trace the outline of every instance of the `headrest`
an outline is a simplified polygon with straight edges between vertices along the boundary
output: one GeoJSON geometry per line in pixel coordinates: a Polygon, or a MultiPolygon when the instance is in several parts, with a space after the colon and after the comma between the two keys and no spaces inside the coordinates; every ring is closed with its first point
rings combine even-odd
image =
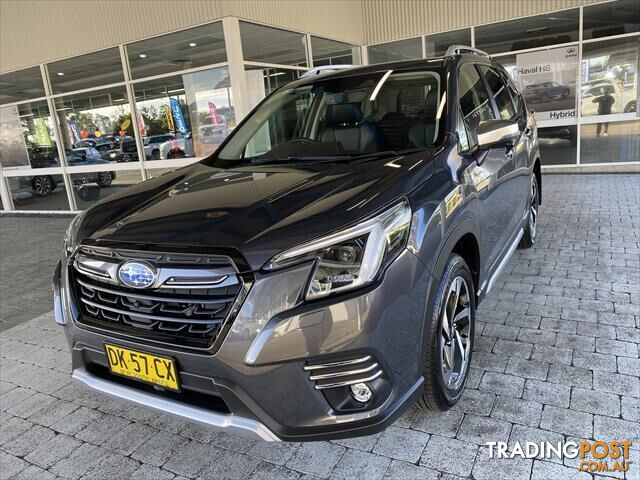
{"type": "Polygon", "coordinates": [[[363,120],[363,115],[360,109],[355,104],[349,103],[345,103],[343,104],[329,105],[327,108],[327,119],[329,124],[333,126],[350,126],[359,124],[363,120]]]}

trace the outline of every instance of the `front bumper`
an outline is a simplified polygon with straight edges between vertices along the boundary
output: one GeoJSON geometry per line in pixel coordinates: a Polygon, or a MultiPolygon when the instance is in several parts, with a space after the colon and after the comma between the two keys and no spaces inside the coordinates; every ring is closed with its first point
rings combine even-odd
{"type": "Polygon", "coordinates": [[[108,332],[89,331],[74,320],[76,313],[68,284],[67,269],[58,267],[54,278],[55,320],[63,325],[72,354],[73,378],[91,388],[167,413],[224,430],[267,441],[284,440],[290,441],[315,440],[366,435],[381,431],[420,395],[422,383],[421,345],[427,332],[423,332],[425,304],[431,277],[422,264],[412,253],[405,251],[390,265],[381,281],[364,289],[314,302],[301,302],[302,292],[310,273],[311,264],[300,265],[266,275],[258,275],[223,342],[214,355],[149,343],[108,332]],[[109,373],[103,343],[113,343],[125,348],[174,357],[183,391],[178,394],[157,391],[146,385],[113,376],[109,373]],[[319,390],[304,366],[330,363],[365,356],[373,357],[383,374],[371,383],[375,398],[364,407],[343,401],[349,387],[319,390]]]}

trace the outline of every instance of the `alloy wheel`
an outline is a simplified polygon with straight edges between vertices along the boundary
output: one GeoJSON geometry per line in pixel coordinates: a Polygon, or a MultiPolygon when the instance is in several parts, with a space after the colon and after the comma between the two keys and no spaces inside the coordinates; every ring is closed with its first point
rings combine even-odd
{"type": "Polygon", "coordinates": [[[45,176],[39,176],[34,179],[33,183],[33,187],[37,194],[41,196],[45,196],[51,193],[53,189],[52,181],[49,177],[45,176]]]}
{"type": "Polygon", "coordinates": [[[534,178],[532,182],[530,202],[529,203],[529,219],[528,217],[530,235],[532,240],[536,237],[537,226],[538,212],[538,198],[537,183],[534,178]]]}
{"type": "Polygon", "coordinates": [[[101,186],[109,186],[112,182],[112,174],[109,172],[100,172],[98,178],[98,184],[101,186]]]}
{"type": "Polygon", "coordinates": [[[454,278],[449,289],[442,314],[441,331],[440,354],[443,381],[448,389],[455,390],[461,386],[468,370],[471,344],[469,337],[471,317],[470,289],[465,279],[459,276],[454,278]]]}

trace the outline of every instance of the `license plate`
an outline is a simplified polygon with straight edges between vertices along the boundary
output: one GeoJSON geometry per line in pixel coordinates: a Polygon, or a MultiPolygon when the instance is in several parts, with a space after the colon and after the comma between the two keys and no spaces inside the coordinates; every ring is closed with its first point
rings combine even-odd
{"type": "Polygon", "coordinates": [[[104,344],[107,356],[109,368],[112,373],[169,389],[175,391],[179,391],[179,386],[175,361],[171,358],[153,355],[108,344],[104,344]]]}

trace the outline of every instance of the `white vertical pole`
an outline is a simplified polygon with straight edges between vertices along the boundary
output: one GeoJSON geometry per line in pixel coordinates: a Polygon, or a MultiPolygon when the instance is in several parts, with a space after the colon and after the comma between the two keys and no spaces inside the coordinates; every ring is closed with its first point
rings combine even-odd
{"type": "Polygon", "coordinates": [[[249,95],[247,82],[245,73],[239,22],[238,18],[232,17],[225,17],[223,20],[223,26],[228,66],[234,102],[234,109],[237,123],[248,114],[251,108],[249,100],[249,95]]]}
{"type": "Polygon", "coordinates": [[[73,193],[73,182],[67,172],[67,162],[64,144],[64,140],[60,126],[56,108],[55,101],[51,96],[52,92],[47,69],[45,65],[41,63],[40,67],[49,109],[51,117],[58,155],[63,173],[63,179],[70,208],[73,211],[77,210],[75,196],[73,193]]]}
{"type": "Polygon", "coordinates": [[[314,67],[313,60],[313,55],[311,43],[311,35],[306,33],[305,37],[305,41],[306,45],[305,44],[306,50],[305,48],[307,59],[307,65],[310,69],[314,67]]]}
{"type": "Polygon", "coordinates": [[[475,49],[475,27],[473,26],[471,26],[471,47],[474,47],[475,49]]]}
{"type": "Polygon", "coordinates": [[[576,98],[576,123],[577,121],[576,130],[577,139],[576,146],[576,164],[579,166],[581,162],[580,155],[581,157],[581,116],[582,96],[581,92],[582,70],[583,21],[583,7],[579,7],[579,30],[578,63],[575,98],[576,98]]]}
{"type": "Polygon", "coordinates": [[[126,92],[129,102],[131,121],[133,128],[139,162],[141,177],[143,181],[147,179],[145,164],[146,158],[144,152],[144,147],[143,140],[140,135],[140,127],[137,121],[138,117],[134,90],[131,83],[131,79],[126,52],[124,45],[119,45],[120,56],[124,75],[126,92]]]}
{"type": "Polygon", "coordinates": [[[6,183],[6,179],[3,173],[0,167],[0,199],[2,200],[3,208],[5,211],[16,210],[13,204],[12,197],[10,194],[8,184],[6,183]]]}
{"type": "Polygon", "coordinates": [[[364,45],[360,47],[361,51],[361,64],[364,65],[369,65],[368,51],[366,45],[364,45]]]}

